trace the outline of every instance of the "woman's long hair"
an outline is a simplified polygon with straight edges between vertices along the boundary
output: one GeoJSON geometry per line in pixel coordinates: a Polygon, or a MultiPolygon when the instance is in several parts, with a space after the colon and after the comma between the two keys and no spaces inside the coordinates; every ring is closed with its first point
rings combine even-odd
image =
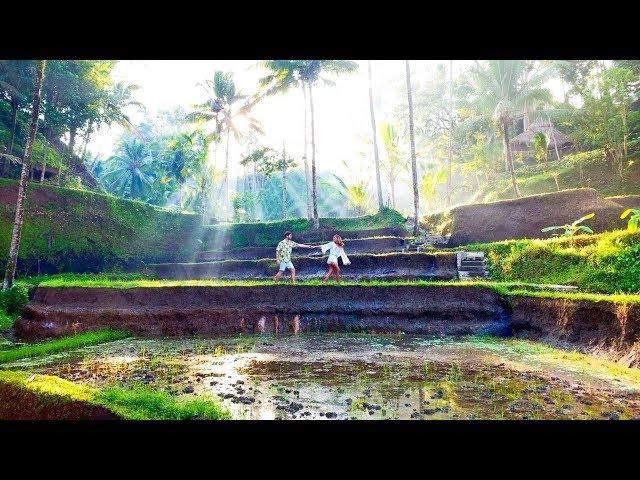
{"type": "Polygon", "coordinates": [[[343,247],[344,247],[344,242],[341,237],[340,235],[334,235],[333,240],[338,246],[343,247]]]}

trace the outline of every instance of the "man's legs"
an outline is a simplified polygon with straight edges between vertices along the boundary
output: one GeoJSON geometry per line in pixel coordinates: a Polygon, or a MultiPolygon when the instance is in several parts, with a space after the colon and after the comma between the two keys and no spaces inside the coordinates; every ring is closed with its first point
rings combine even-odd
{"type": "Polygon", "coordinates": [[[296,271],[294,267],[292,265],[290,268],[291,276],[292,283],[296,281],[296,271]]]}
{"type": "Polygon", "coordinates": [[[281,261],[278,265],[279,270],[278,271],[276,275],[274,276],[273,280],[276,281],[280,280],[284,272],[284,268],[283,270],[281,263],[282,263],[281,261]]]}

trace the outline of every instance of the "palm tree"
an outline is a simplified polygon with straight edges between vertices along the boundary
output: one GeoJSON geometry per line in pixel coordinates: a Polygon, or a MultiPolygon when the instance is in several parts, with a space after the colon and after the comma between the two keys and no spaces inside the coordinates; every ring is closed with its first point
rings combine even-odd
{"type": "Polygon", "coordinates": [[[307,218],[312,219],[312,205],[311,192],[309,186],[309,171],[307,155],[308,140],[307,137],[307,91],[306,84],[300,78],[299,72],[301,67],[301,62],[293,60],[267,60],[260,63],[261,65],[269,70],[270,74],[260,79],[259,84],[263,87],[267,87],[266,94],[271,95],[285,93],[290,89],[296,87],[300,87],[303,93],[304,109],[304,148],[303,159],[305,175],[305,196],[307,208],[307,218]]]}
{"type": "MultiPolygon", "coordinates": [[[[313,97],[313,87],[320,80],[324,85],[331,86],[336,83],[320,75],[327,73],[335,75],[355,72],[357,68],[357,63],[345,60],[294,60],[289,62],[285,61],[273,61],[280,62],[269,67],[274,73],[272,78],[274,91],[294,85],[297,80],[308,89],[311,120],[311,169],[312,191],[311,196],[313,211],[313,228],[319,228],[319,221],[317,205],[317,181],[315,155],[315,121],[313,97]]],[[[268,84],[270,80],[266,76],[262,85],[268,84]]]]}
{"type": "Polygon", "coordinates": [[[151,185],[152,181],[153,171],[152,158],[145,145],[135,140],[128,142],[126,141],[121,144],[118,154],[107,160],[110,169],[107,173],[103,175],[102,179],[108,186],[110,190],[124,197],[133,198],[141,198],[147,186],[151,185]]]}
{"type": "Polygon", "coordinates": [[[209,98],[203,103],[196,106],[193,112],[187,116],[187,120],[193,123],[214,123],[214,132],[210,135],[216,138],[220,138],[221,133],[225,132],[225,167],[224,171],[225,211],[228,221],[230,210],[229,181],[228,177],[229,165],[229,140],[231,132],[237,142],[249,132],[263,133],[260,123],[257,119],[248,115],[250,111],[262,97],[258,95],[241,103],[249,97],[238,92],[231,72],[215,71],[213,80],[208,80],[202,85],[205,89],[209,98]],[[239,121],[242,117],[246,122],[246,128],[242,128],[239,121]]]}
{"type": "MultiPolygon", "coordinates": [[[[128,107],[134,106],[141,110],[146,110],[143,104],[134,99],[134,95],[135,91],[139,90],[140,86],[135,84],[127,85],[122,82],[116,82],[107,96],[102,99],[104,103],[102,110],[103,119],[109,126],[114,122],[128,130],[132,128],[131,120],[123,111],[128,107]]],[[[81,160],[84,162],[86,158],[87,148],[91,136],[94,131],[94,127],[99,118],[94,116],[89,119],[84,136],[84,145],[81,160]]]]}
{"type": "Polygon", "coordinates": [[[537,105],[550,103],[552,99],[549,90],[544,85],[549,76],[549,68],[544,66],[536,70],[532,62],[519,60],[488,61],[484,66],[477,61],[474,67],[470,70],[471,104],[478,114],[476,120],[484,121],[488,119],[492,120],[497,134],[502,140],[505,165],[511,176],[512,184],[515,196],[520,196],[520,192],[517,184],[511,151],[509,133],[514,120],[537,105]]]}
{"type": "Polygon", "coordinates": [[[14,226],[11,241],[10,249],[3,286],[3,290],[8,290],[13,286],[22,229],[24,212],[24,203],[26,194],[25,189],[30,167],[30,161],[31,153],[38,126],[41,103],[41,93],[46,65],[46,60],[41,60],[37,63],[35,79],[35,85],[32,103],[32,110],[29,134],[25,147],[21,173],[18,189],[14,226]]]}
{"type": "Polygon", "coordinates": [[[386,151],[386,162],[383,164],[390,187],[391,207],[396,209],[395,196],[395,185],[398,177],[402,169],[406,168],[399,151],[399,138],[393,126],[387,122],[382,122],[379,126],[381,138],[386,151]]]}
{"type": "Polygon", "coordinates": [[[327,72],[337,75],[344,73],[354,73],[357,69],[357,65],[355,62],[343,60],[305,60],[301,62],[301,66],[299,73],[301,80],[308,86],[311,118],[311,140],[312,192],[313,214],[313,225],[315,229],[319,229],[319,221],[317,205],[316,165],[315,156],[316,151],[315,146],[315,121],[313,97],[313,87],[320,79],[326,85],[334,85],[335,83],[327,79],[321,77],[321,73],[327,72]]]}
{"type": "Polygon", "coordinates": [[[379,210],[382,210],[384,206],[383,202],[380,172],[380,167],[377,142],[377,134],[374,110],[372,87],[372,76],[371,61],[368,61],[368,72],[369,94],[370,111],[373,134],[373,138],[374,154],[376,174],[377,188],[379,210]]]}
{"type": "Polygon", "coordinates": [[[419,202],[418,181],[416,160],[414,131],[413,114],[413,108],[411,82],[410,71],[410,65],[407,59],[405,63],[408,102],[409,124],[409,131],[411,155],[412,176],[414,203],[414,221],[413,234],[418,235],[418,218],[419,202]]]}

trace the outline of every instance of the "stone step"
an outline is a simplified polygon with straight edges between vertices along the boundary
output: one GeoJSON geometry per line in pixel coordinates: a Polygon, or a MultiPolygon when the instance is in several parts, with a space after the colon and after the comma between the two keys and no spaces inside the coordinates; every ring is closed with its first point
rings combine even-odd
{"type": "Polygon", "coordinates": [[[461,267],[469,266],[473,267],[474,266],[485,266],[486,262],[483,260],[462,260],[461,263],[461,267]]]}
{"type": "Polygon", "coordinates": [[[475,272],[482,272],[486,271],[486,267],[484,265],[480,265],[478,266],[464,266],[459,268],[458,271],[475,272]]]}

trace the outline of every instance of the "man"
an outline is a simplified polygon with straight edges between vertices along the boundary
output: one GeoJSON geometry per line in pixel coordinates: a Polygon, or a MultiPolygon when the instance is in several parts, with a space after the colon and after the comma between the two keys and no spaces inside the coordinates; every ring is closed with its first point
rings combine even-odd
{"type": "Polygon", "coordinates": [[[295,269],[291,261],[291,253],[292,249],[298,247],[310,249],[319,248],[319,247],[297,243],[292,240],[292,232],[288,231],[284,233],[284,239],[277,244],[276,253],[276,262],[279,266],[279,270],[273,279],[277,281],[281,278],[286,268],[290,269],[292,282],[295,282],[295,269]]]}

